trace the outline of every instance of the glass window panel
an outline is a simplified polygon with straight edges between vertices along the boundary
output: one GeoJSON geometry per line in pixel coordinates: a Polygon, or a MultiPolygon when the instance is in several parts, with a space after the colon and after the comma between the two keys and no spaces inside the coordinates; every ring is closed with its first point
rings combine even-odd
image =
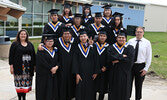
{"type": "Polygon", "coordinates": [[[123,8],[125,6],[122,4],[117,4],[117,7],[123,8]]]}
{"type": "Polygon", "coordinates": [[[32,26],[32,14],[24,14],[22,17],[22,26],[24,26],[28,27],[32,26]]]}
{"type": "Polygon", "coordinates": [[[32,37],[32,28],[30,27],[31,28],[26,27],[22,27],[22,29],[28,30],[27,31],[30,37],[31,35],[32,37]]]}
{"type": "Polygon", "coordinates": [[[27,13],[32,13],[32,1],[34,0],[22,0],[22,4],[25,8],[26,6],[27,11],[26,9],[26,13],[29,12],[27,13]]]}
{"type": "Polygon", "coordinates": [[[52,10],[52,6],[53,2],[47,1],[48,2],[44,2],[44,13],[46,13],[46,15],[51,8],[52,10]]]}
{"type": "Polygon", "coordinates": [[[18,27],[18,20],[15,18],[11,16],[8,16],[6,23],[6,26],[13,27],[18,27]]]}
{"type": "Polygon", "coordinates": [[[48,23],[48,15],[45,15],[44,18],[44,25],[48,23]]]}
{"type": "Polygon", "coordinates": [[[35,14],[34,17],[34,27],[41,27],[43,23],[43,17],[44,16],[35,14]]]}
{"type": "Polygon", "coordinates": [[[129,7],[130,9],[134,9],[134,6],[130,5],[129,7]]]}
{"type": "Polygon", "coordinates": [[[58,3],[55,4],[55,9],[59,9],[60,11],[59,10],[58,14],[62,14],[63,7],[62,4],[58,3]]]}
{"type": "Polygon", "coordinates": [[[6,35],[12,37],[16,37],[18,30],[18,28],[6,28],[6,35]]]}
{"type": "Polygon", "coordinates": [[[42,13],[43,9],[42,10],[43,2],[40,0],[34,0],[33,4],[34,2],[34,13],[42,13]]]}
{"type": "Polygon", "coordinates": [[[139,6],[135,6],[135,9],[139,10],[139,6]]]}
{"type": "Polygon", "coordinates": [[[99,5],[99,2],[92,2],[93,5],[99,5]]]}
{"type": "Polygon", "coordinates": [[[144,10],[144,7],[142,6],[140,6],[140,10],[144,10]]]}
{"type": "Polygon", "coordinates": [[[42,34],[42,32],[43,28],[34,28],[34,36],[41,36],[42,34]]]}
{"type": "Polygon", "coordinates": [[[2,26],[0,29],[0,36],[4,35],[4,28],[2,26]]]}

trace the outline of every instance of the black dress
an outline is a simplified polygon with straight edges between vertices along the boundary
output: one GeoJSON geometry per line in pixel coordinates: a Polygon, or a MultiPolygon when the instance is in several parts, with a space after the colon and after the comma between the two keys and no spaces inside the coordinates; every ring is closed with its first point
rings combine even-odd
{"type": "MultiPolygon", "coordinates": [[[[54,34],[55,35],[54,38],[58,38],[62,36],[62,26],[64,26],[64,24],[62,22],[58,21],[56,23],[54,22],[49,22],[49,23],[45,25],[43,32],[43,34],[54,34]]],[[[42,38],[41,42],[43,43],[44,37],[43,35],[42,38]]]]}
{"type": "Polygon", "coordinates": [[[33,44],[30,42],[27,43],[27,46],[22,46],[21,43],[15,42],[13,42],[10,48],[9,59],[9,64],[12,65],[13,65],[14,71],[14,81],[17,94],[18,93],[26,93],[30,91],[31,91],[32,83],[32,78],[34,74],[35,58],[35,53],[33,44]]]}
{"type": "Polygon", "coordinates": [[[119,62],[114,64],[110,66],[109,67],[109,91],[108,100],[128,100],[130,93],[130,88],[131,70],[133,62],[134,50],[134,48],[130,45],[127,44],[127,43],[121,47],[119,47],[116,43],[112,45],[108,48],[108,63],[112,63],[112,61],[119,60],[119,62]],[[123,54],[127,55],[127,57],[123,57],[123,54]]]}
{"type": "Polygon", "coordinates": [[[36,100],[59,100],[58,97],[58,89],[57,85],[58,87],[57,78],[57,71],[56,74],[52,74],[52,72],[50,70],[57,65],[59,66],[58,61],[57,49],[53,49],[53,51],[52,52],[48,50],[45,46],[43,46],[44,50],[42,51],[38,51],[37,54],[36,71],[36,100]]]}
{"type": "Polygon", "coordinates": [[[66,18],[66,16],[60,15],[59,17],[59,21],[65,24],[71,23],[72,24],[73,23],[72,16],[69,16],[69,18],[66,18]]]}
{"type": "Polygon", "coordinates": [[[94,17],[90,16],[87,17],[87,18],[84,16],[82,16],[82,25],[86,27],[87,28],[90,24],[94,23],[94,17]]]}
{"type": "Polygon", "coordinates": [[[57,41],[56,39],[56,44],[58,48],[58,52],[59,58],[60,68],[58,70],[58,75],[59,91],[59,98],[60,96],[59,100],[72,100],[70,99],[74,98],[75,92],[75,74],[72,74],[72,64],[75,45],[75,41],[73,37],[72,38],[70,42],[66,44],[63,38],[61,36],[57,41]]]}
{"type": "Polygon", "coordinates": [[[93,47],[91,46],[85,47],[81,44],[83,43],[79,43],[75,50],[76,50],[73,57],[73,71],[75,74],[79,74],[81,76],[82,80],[83,81],[79,81],[79,82],[76,86],[76,100],[95,100],[96,96],[95,89],[95,82],[92,77],[94,73],[95,74],[96,72],[96,74],[100,72],[100,69],[98,65],[97,53],[95,53],[95,49],[96,49],[94,45],[93,47]]]}
{"type": "MultiPolygon", "coordinates": [[[[108,70],[104,71],[106,72],[101,72],[103,71],[100,72],[95,80],[96,91],[102,94],[104,94],[108,92],[108,70]]],[[[98,55],[100,68],[100,70],[103,66],[107,68],[108,67],[107,64],[107,49],[109,45],[108,43],[101,44],[98,42],[95,43],[96,47],[96,52],[98,55]]]]}

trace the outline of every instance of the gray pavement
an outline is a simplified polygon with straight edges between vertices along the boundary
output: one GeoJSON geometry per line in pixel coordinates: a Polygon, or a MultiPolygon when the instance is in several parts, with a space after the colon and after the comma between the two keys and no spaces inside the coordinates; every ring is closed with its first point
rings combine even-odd
{"type": "MultiPolygon", "coordinates": [[[[144,81],[143,92],[143,99],[141,100],[167,100],[167,81],[165,80],[159,79],[158,77],[154,78],[154,77],[147,76],[145,82],[144,81]]],[[[9,67],[7,60],[0,60],[0,100],[17,100],[17,97],[15,89],[13,80],[13,76],[10,74],[9,67]]],[[[27,94],[27,100],[35,100],[35,83],[33,80],[33,86],[32,91],[27,94]]],[[[135,100],[134,97],[134,90],[133,88],[133,92],[131,100],[135,100]]],[[[105,96],[105,100],[107,100],[107,93],[105,96]]]]}

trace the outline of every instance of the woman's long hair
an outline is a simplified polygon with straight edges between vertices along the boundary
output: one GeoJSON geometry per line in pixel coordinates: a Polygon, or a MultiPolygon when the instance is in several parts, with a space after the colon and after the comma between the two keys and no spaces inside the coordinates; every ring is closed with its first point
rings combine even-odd
{"type": "Polygon", "coordinates": [[[117,28],[119,29],[124,27],[123,26],[122,19],[124,18],[117,16],[115,17],[114,18],[114,23],[113,27],[116,28],[115,22],[115,18],[118,17],[120,18],[120,23],[117,28]]]}
{"type": "Polygon", "coordinates": [[[17,34],[15,42],[21,43],[20,38],[21,31],[22,33],[23,31],[26,32],[27,38],[26,36],[25,42],[27,42],[28,44],[29,40],[29,35],[27,31],[28,30],[23,29],[21,30],[17,33],[17,34]]]}
{"type": "MultiPolygon", "coordinates": [[[[69,16],[72,16],[72,12],[70,8],[69,16]]],[[[65,9],[63,9],[63,14],[61,15],[65,16],[65,9]]]]}
{"type": "MultiPolygon", "coordinates": [[[[88,9],[84,7],[82,13],[83,14],[82,18],[84,19],[86,17],[85,10],[86,9],[88,9]]],[[[92,16],[91,11],[90,7],[89,9],[88,7],[89,11],[90,11],[88,16],[92,16]]]]}

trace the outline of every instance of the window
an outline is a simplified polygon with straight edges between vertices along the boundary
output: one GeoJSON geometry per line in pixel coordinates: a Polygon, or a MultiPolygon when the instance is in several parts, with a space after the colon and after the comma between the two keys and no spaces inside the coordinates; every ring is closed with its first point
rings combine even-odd
{"type": "Polygon", "coordinates": [[[129,5],[129,9],[142,10],[144,10],[144,6],[131,5],[129,5]]]}
{"type": "Polygon", "coordinates": [[[122,8],[124,8],[124,5],[122,4],[117,4],[117,7],[122,8]]]}
{"type": "Polygon", "coordinates": [[[99,2],[92,2],[92,5],[99,5],[99,2]]]}
{"type": "Polygon", "coordinates": [[[101,2],[101,5],[108,5],[110,3],[105,2],[101,2]]]}
{"type": "Polygon", "coordinates": [[[109,4],[113,6],[111,7],[116,7],[116,3],[111,3],[109,4]]]}
{"type": "Polygon", "coordinates": [[[129,9],[134,9],[135,7],[131,5],[130,4],[129,9]]]}

